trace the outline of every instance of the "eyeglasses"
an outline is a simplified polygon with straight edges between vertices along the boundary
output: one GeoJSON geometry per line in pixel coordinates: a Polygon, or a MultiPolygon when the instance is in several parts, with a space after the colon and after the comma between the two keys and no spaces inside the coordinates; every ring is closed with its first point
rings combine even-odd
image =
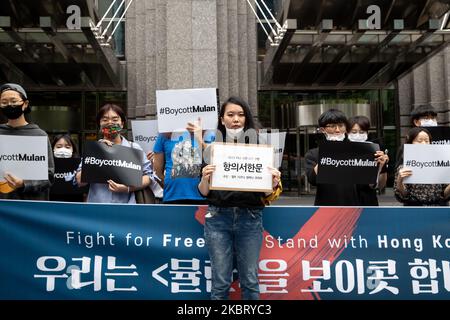
{"type": "Polygon", "coordinates": [[[22,100],[16,100],[15,99],[8,101],[6,100],[2,100],[0,103],[0,107],[4,107],[9,105],[13,105],[13,106],[17,105],[22,102],[24,101],[22,100]]]}
{"type": "Polygon", "coordinates": [[[347,126],[343,123],[340,123],[336,124],[329,124],[324,127],[327,128],[334,129],[334,130],[338,128],[341,129],[345,128],[347,126]]]}
{"type": "Polygon", "coordinates": [[[111,117],[113,118],[106,117],[102,117],[100,120],[100,122],[110,122],[110,121],[114,123],[120,122],[121,118],[119,117],[111,117]]]}

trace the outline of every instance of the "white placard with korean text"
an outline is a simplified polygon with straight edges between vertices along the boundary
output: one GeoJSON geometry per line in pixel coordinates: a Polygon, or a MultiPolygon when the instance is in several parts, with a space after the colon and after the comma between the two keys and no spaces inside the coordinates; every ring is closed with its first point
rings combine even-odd
{"type": "Polygon", "coordinates": [[[132,120],[131,122],[133,137],[133,141],[141,146],[146,155],[150,151],[152,151],[157,139],[158,135],[158,120],[132,120]]]}
{"type": "Polygon", "coordinates": [[[212,175],[210,189],[213,190],[230,190],[257,192],[272,192],[272,177],[268,167],[273,167],[274,152],[272,146],[263,145],[230,144],[216,143],[212,143],[211,163],[215,165],[216,169],[212,175]]]}
{"type": "Polygon", "coordinates": [[[0,180],[4,180],[5,171],[23,180],[48,180],[48,138],[45,136],[20,136],[0,135],[0,180]]]}
{"type": "Polygon", "coordinates": [[[413,175],[404,179],[405,184],[450,184],[450,145],[413,144],[404,144],[404,167],[411,168],[413,175]]]}
{"type": "Polygon", "coordinates": [[[216,129],[218,118],[218,109],[217,88],[201,88],[199,89],[160,90],[156,90],[156,103],[158,119],[158,129],[160,133],[171,132],[177,132],[186,130],[187,122],[197,122],[201,117],[201,125],[203,130],[216,129]]]}

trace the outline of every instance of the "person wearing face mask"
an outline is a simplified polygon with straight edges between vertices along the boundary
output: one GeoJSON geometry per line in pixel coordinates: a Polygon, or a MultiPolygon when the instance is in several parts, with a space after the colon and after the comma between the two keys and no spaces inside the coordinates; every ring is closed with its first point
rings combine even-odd
{"type": "MultiPolygon", "coordinates": [[[[0,125],[0,135],[28,136],[48,136],[37,124],[29,123],[25,117],[31,110],[26,92],[21,85],[10,83],[0,86],[0,113],[7,119],[7,123],[0,125]]],[[[49,200],[49,189],[53,180],[54,170],[53,151],[48,141],[48,180],[23,180],[12,172],[7,173],[0,177],[0,199],[37,200],[49,200]]]]}
{"type": "Polygon", "coordinates": [[[69,134],[60,134],[55,136],[52,143],[52,147],[55,159],[56,158],[75,158],[79,157],[76,145],[73,140],[69,134]]]}
{"type": "MultiPolygon", "coordinates": [[[[390,158],[382,151],[377,151],[374,155],[379,165],[379,173],[376,185],[357,185],[357,189],[359,200],[359,205],[366,206],[379,206],[376,190],[385,188],[387,178],[387,164],[390,158]]],[[[348,132],[347,132],[349,141],[355,142],[373,143],[367,140],[370,127],[370,120],[364,116],[356,116],[348,119],[348,132]]]]}
{"type": "MultiPolygon", "coordinates": [[[[63,159],[74,158],[79,158],[77,147],[75,143],[69,134],[58,134],[53,138],[52,145],[53,153],[55,158],[63,159]]],[[[61,187],[55,181],[55,183],[50,190],[50,201],[80,202],[84,202],[86,196],[82,193],[66,194],[61,194],[59,189],[56,193],[54,190],[61,187]]],[[[58,162],[59,161],[55,160],[56,167],[56,171],[58,174],[58,162]]],[[[57,179],[54,180],[57,181],[57,179]]]]}
{"type": "MultiPolygon", "coordinates": [[[[410,114],[411,118],[411,123],[413,127],[433,127],[438,126],[437,119],[437,113],[435,109],[429,104],[421,105],[414,108],[410,114]]],[[[398,149],[396,159],[397,159],[396,164],[396,168],[403,164],[403,145],[398,149]]]]}
{"type": "MultiPolygon", "coordinates": [[[[272,193],[233,191],[210,190],[210,180],[215,169],[215,165],[204,165],[200,182],[198,188],[201,194],[207,198],[209,206],[205,217],[204,232],[210,258],[212,278],[211,299],[216,300],[228,299],[230,289],[232,282],[233,261],[235,256],[238,271],[242,300],[259,300],[258,265],[259,255],[263,238],[263,226],[262,217],[265,204],[264,198],[281,192],[280,172],[274,168],[268,168],[272,176],[272,193]]],[[[226,143],[252,143],[249,131],[256,132],[253,118],[248,103],[237,97],[230,97],[220,108],[217,137],[222,136],[226,143]]],[[[258,142],[255,134],[255,143],[258,142]]]]}
{"type": "MultiPolygon", "coordinates": [[[[153,169],[150,162],[146,157],[144,152],[142,152],[143,156],[142,161],[142,185],[138,187],[124,185],[112,180],[108,180],[106,184],[98,183],[94,183],[90,184],[87,202],[96,203],[136,203],[134,191],[142,189],[146,187],[150,184],[150,179],[154,178],[153,169]]],[[[100,127],[100,132],[103,137],[99,142],[107,144],[108,146],[119,145],[136,149],[143,151],[138,144],[129,142],[125,137],[120,134],[126,122],[125,114],[120,106],[113,104],[107,104],[99,109],[97,116],[97,122],[100,127]]],[[[76,183],[81,187],[87,185],[81,182],[82,168],[82,164],[80,164],[76,177],[76,183]]]]}
{"type": "Polygon", "coordinates": [[[437,120],[437,113],[434,108],[430,105],[420,105],[413,109],[411,113],[411,119],[413,126],[418,127],[433,127],[438,125],[437,120]]]}
{"type": "MultiPolygon", "coordinates": [[[[316,186],[316,192],[314,205],[319,206],[355,206],[360,205],[359,200],[358,191],[356,185],[350,184],[318,184],[316,181],[318,171],[319,153],[319,148],[315,148],[308,151],[305,156],[305,169],[309,184],[310,183],[316,186]]],[[[325,137],[329,141],[335,141],[340,142],[345,140],[346,136],[346,131],[348,123],[345,115],[341,110],[331,109],[321,114],[318,120],[319,130],[325,137]]]]}
{"type": "MultiPolygon", "coordinates": [[[[448,206],[448,202],[450,197],[450,185],[442,184],[405,184],[403,179],[412,175],[412,170],[401,165],[397,169],[394,184],[394,190],[396,199],[400,202],[404,204],[404,206],[448,206]]],[[[430,133],[427,129],[419,127],[414,127],[408,133],[406,144],[429,144],[433,141],[430,133]]]]}

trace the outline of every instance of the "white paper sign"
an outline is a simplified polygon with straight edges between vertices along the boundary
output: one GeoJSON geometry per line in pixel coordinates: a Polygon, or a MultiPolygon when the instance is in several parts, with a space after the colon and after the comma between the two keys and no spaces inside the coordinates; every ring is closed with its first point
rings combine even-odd
{"type": "Polygon", "coordinates": [[[202,89],[161,90],[156,90],[156,100],[158,119],[158,128],[160,133],[186,130],[187,122],[194,122],[201,118],[203,130],[216,129],[218,119],[217,88],[204,88],[202,89]]]}
{"type": "Polygon", "coordinates": [[[413,144],[404,144],[404,161],[403,166],[412,169],[413,175],[404,179],[404,184],[411,184],[415,183],[420,184],[446,184],[450,183],[450,145],[413,144]]]}
{"type": "Polygon", "coordinates": [[[158,135],[158,127],[157,120],[132,120],[131,122],[133,137],[133,141],[141,146],[143,150],[146,154],[150,151],[152,151],[157,139],[158,135]]]}
{"type": "Polygon", "coordinates": [[[263,145],[228,144],[217,143],[212,143],[212,164],[216,165],[216,169],[212,176],[210,189],[215,190],[234,190],[260,192],[272,192],[272,178],[268,166],[273,167],[273,149],[271,146],[263,145]]]}
{"type": "Polygon", "coordinates": [[[274,167],[277,168],[281,167],[283,156],[285,146],[286,132],[273,132],[269,133],[265,130],[261,130],[259,134],[260,138],[260,141],[265,141],[266,144],[271,145],[274,149],[274,167]]]}
{"type": "Polygon", "coordinates": [[[48,180],[48,151],[47,136],[18,136],[0,135],[0,180],[4,180],[5,171],[13,175],[24,180],[48,180]]]}

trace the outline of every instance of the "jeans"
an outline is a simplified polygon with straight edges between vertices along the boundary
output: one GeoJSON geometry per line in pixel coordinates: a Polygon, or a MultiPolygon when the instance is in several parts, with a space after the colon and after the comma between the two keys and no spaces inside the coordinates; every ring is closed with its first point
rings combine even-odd
{"type": "Polygon", "coordinates": [[[205,217],[205,238],[211,262],[212,282],[211,299],[216,300],[228,299],[229,291],[232,283],[233,261],[234,254],[236,258],[237,267],[241,290],[242,299],[247,300],[259,300],[258,263],[263,236],[262,213],[262,209],[258,208],[216,207],[210,205],[207,213],[205,217]]]}

